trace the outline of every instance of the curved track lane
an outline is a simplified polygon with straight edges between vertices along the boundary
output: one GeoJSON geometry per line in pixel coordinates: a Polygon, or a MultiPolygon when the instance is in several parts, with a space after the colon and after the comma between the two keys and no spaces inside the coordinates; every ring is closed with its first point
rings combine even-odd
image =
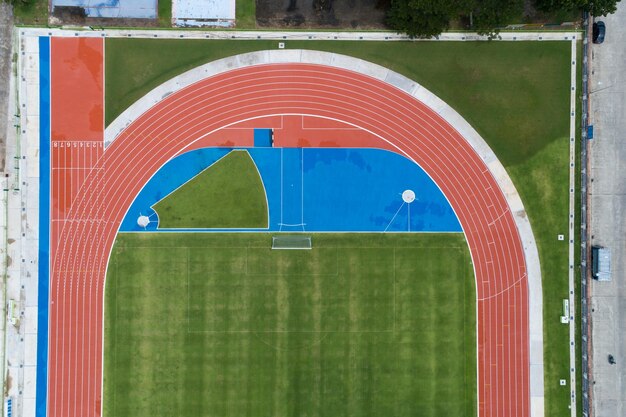
{"type": "MultiPolygon", "coordinates": [[[[458,132],[430,108],[390,85],[362,74],[332,67],[306,64],[268,64],[233,70],[201,81],[171,95],[154,106],[123,131],[97,162],[77,194],[53,248],[50,294],[49,415],[53,417],[98,416],[101,412],[104,280],[109,255],[120,224],[131,202],[148,179],[169,159],[193,146],[194,142],[216,130],[245,119],[284,114],[302,114],[339,120],[362,128],[381,138],[377,143],[367,144],[401,153],[419,164],[441,188],[458,216],[470,248],[475,272],[477,296],[478,394],[480,416],[518,417],[530,415],[529,368],[528,286],[521,240],[503,194],[485,164],[458,132]]],[[[364,146],[347,137],[330,145],[343,147],[364,146]]]]}

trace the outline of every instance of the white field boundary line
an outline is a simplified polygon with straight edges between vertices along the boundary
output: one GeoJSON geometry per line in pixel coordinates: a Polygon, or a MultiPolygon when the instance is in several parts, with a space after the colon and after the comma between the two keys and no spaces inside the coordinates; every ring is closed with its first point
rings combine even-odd
{"type": "Polygon", "coordinates": [[[576,334],[575,305],[576,299],[575,295],[574,270],[574,246],[575,234],[574,230],[575,216],[575,189],[576,167],[575,163],[576,155],[576,94],[577,40],[571,40],[571,62],[570,117],[569,170],[569,214],[568,233],[569,237],[568,248],[568,260],[569,264],[568,273],[569,299],[569,337],[570,341],[569,345],[570,355],[570,390],[571,394],[570,403],[570,407],[571,417],[576,417],[577,413],[576,401],[576,334]]]}
{"type": "Polygon", "coordinates": [[[304,130],[313,130],[315,131],[320,130],[341,131],[345,130],[350,131],[358,131],[359,129],[353,126],[339,127],[320,127],[322,128],[314,127],[306,127],[305,119],[306,121],[306,119],[303,115],[301,118],[301,129],[304,130]]]}
{"type": "MultiPolygon", "coordinates": [[[[318,31],[224,31],[178,30],[110,29],[97,30],[87,27],[77,27],[75,28],[19,28],[20,34],[24,36],[93,37],[133,38],[190,39],[229,39],[252,40],[352,40],[375,41],[402,41],[413,40],[406,35],[393,32],[381,31],[344,32],[318,31]]],[[[582,31],[529,32],[521,31],[501,32],[494,41],[549,41],[578,40],[582,39],[582,31]]],[[[468,32],[446,32],[438,36],[427,39],[412,39],[416,41],[489,41],[489,36],[468,32]]]]}

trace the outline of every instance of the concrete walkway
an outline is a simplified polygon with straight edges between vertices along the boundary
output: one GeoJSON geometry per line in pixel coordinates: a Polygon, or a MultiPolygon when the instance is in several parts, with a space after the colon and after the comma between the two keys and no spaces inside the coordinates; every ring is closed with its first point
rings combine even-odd
{"type": "MultiPolygon", "coordinates": [[[[349,40],[382,41],[404,41],[411,40],[408,36],[391,32],[383,32],[365,31],[361,32],[299,31],[290,31],[286,32],[274,31],[210,31],[188,30],[100,29],[84,27],[62,29],[52,28],[20,28],[20,34],[28,36],[57,36],[72,37],[76,36],[93,37],[132,38],[191,39],[228,39],[253,40],[257,39],[268,40],[349,40]]],[[[581,33],[577,31],[531,32],[501,32],[497,41],[550,41],[577,40],[581,39],[581,33]]],[[[449,32],[428,40],[417,39],[414,41],[489,41],[488,37],[466,32],[449,32]]]]}
{"type": "Polygon", "coordinates": [[[36,366],[38,318],[38,290],[39,184],[39,66],[38,41],[36,37],[21,38],[15,35],[13,49],[19,58],[14,64],[16,77],[12,75],[9,98],[9,127],[7,131],[6,168],[7,177],[2,179],[0,232],[6,237],[6,265],[0,264],[0,268],[6,268],[7,279],[6,300],[13,300],[15,324],[6,325],[6,368],[8,385],[5,389],[8,397],[12,399],[12,415],[34,417],[35,410],[36,366]]]}
{"type": "Polygon", "coordinates": [[[397,87],[432,108],[462,134],[487,165],[507,199],[522,239],[528,272],[530,301],[529,311],[530,317],[530,339],[531,415],[535,417],[544,416],[543,322],[541,274],[536,243],[522,201],[505,169],[484,140],[463,117],[447,104],[422,86],[398,73],[373,63],[344,55],[319,51],[301,50],[269,50],[243,54],[218,60],[195,68],[161,84],[132,105],[110,124],[105,133],[105,145],[109,145],[121,132],[127,126],[148,109],[170,94],[207,77],[237,68],[253,65],[272,63],[312,63],[326,65],[363,73],[397,87]]]}
{"type": "MultiPolygon", "coordinates": [[[[577,94],[576,88],[577,84],[577,41],[571,41],[570,94],[570,111],[569,128],[570,132],[569,151],[569,208],[568,231],[568,295],[569,310],[568,314],[569,334],[569,364],[570,411],[571,417],[576,417],[577,413],[576,378],[576,365],[578,361],[576,354],[576,336],[577,330],[575,316],[576,318],[576,312],[575,308],[577,299],[575,288],[575,212],[576,208],[575,204],[576,200],[576,133],[577,129],[576,116],[577,94]]],[[[550,381],[551,384],[557,381],[550,381]]]]}

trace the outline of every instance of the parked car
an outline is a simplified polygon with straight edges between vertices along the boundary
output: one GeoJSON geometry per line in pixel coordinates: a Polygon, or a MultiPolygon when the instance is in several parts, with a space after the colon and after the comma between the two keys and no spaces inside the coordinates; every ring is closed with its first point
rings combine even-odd
{"type": "Polygon", "coordinates": [[[605,37],[606,27],[604,22],[600,21],[593,23],[592,38],[593,43],[598,44],[604,43],[603,42],[605,37]]]}

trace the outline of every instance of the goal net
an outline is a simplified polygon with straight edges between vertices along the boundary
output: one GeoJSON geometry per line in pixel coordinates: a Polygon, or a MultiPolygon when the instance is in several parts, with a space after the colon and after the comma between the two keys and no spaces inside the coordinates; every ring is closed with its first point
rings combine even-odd
{"type": "Polygon", "coordinates": [[[307,236],[276,236],[272,238],[272,249],[301,250],[308,250],[312,249],[312,242],[311,237],[307,236]]]}

